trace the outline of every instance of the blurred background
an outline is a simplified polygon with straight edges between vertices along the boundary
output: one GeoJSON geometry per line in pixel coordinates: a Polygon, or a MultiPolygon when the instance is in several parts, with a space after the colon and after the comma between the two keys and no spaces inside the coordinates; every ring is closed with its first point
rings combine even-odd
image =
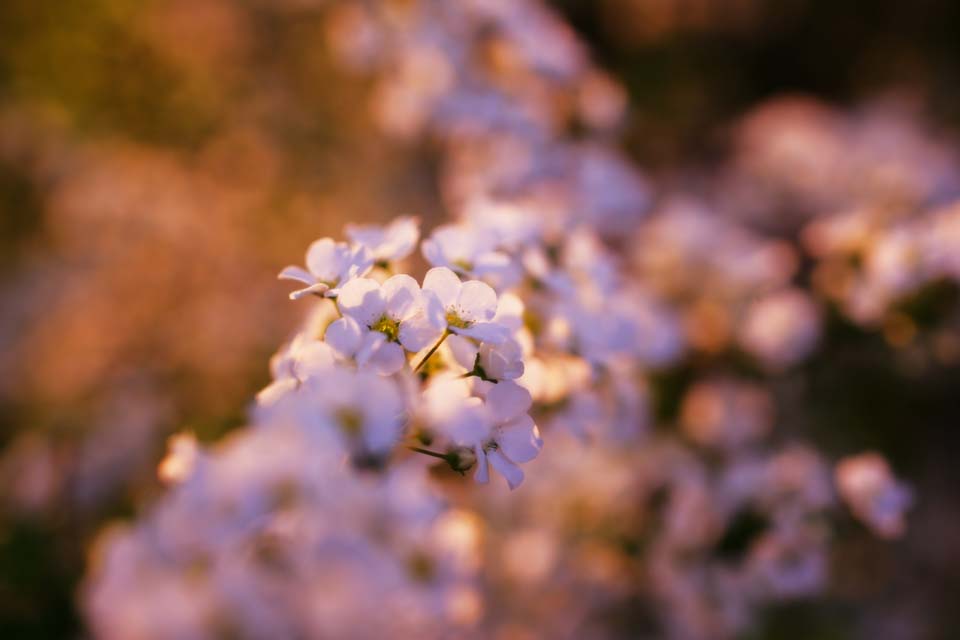
{"type": "MultiPolygon", "coordinates": [[[[391,140],[380,133],[370,103],[371,80],[344,72],[329,54],[327,6],[310,0],[82,0],[58,3],[6,0],[0,9],[0,638],[83,637],[75,596],[91,538],[106,521],[140,512],[161,491],[154,472],[170,433],[188,428],[207,442],[242,424],[252,396],[269,381],[268,357],[303,318],[304,307],[289,302],[275,274],[318,236],[338,235],[344,222],[375,222],[412,212],[432,227],[444,214],[437,182],[437,153],[428,140],[391,140]]],[[[552,3],[586,42],[596,62],[626,88],[630,105],[619,135],[623,149],[663,192],[677,189],[736,202],[746,224],[780,239],[797,236],[799,226],[760,218],[751,210],[758,146],[785,129],[816,149],[824,130],[857,128],[867,149],[900,151],[937,188],[957,181],[955,134],[960,122],[960,4],[946,0],[876,0],[867,7],[852,0],[565,0],[552,3]]],[[[879,626],[872,637],[887,637],[896,613],[921,620],[923,637],[949,638],[960,622],[959,504],[960,360],[958,290],[953,283],[936,283],[904,301],[900,323],[869,331],[832,314],[819,352],[802,367],[811,438],[833,456],[877,448],[915,489],[917,500],[906,539],[883,543],[852,529],[835,548],[841,569],[825,597],[772,611],[760,637],[848,638],[867,616],[879,626]],[[933,356],[913,348],[917,333],[929,337],[933,356]]],[[[656,388],[659,418],[670,418],[693,364],[658,373],[656,388]]],[[[837,202],[817,191],[812,198],[837,202]]]]}

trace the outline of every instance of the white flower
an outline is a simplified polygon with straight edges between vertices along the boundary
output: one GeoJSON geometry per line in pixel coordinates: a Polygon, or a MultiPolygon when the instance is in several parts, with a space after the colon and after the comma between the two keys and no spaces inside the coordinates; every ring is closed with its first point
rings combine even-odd
{"type": "Polygon", "coordinates": [[[911,506],[913,499],[911,490],[895,478],[885,457],[872,451],[844,458],[837,464],[835,475],[839,493],[856,517],[869,526],[876,534],[886,538],[896,538],[902,536],[906,529],[905,512],[911,506]]]}
{"type": "Polygon", "coordinates": [[[493,466],[507,481],[512,490],[522,483],[524,475],[518,464],[533,460],[542,448],[539,430],[527,412],[533,403],[528,390],[511,381],[503,381],[496,384],[484,383],[473,385],[463,378],[446,376],[434,379],[424,393],[424,415],[433,428],[452,442],[460,460],[466,458],[476,463],[475,481],[486,484],[489,480],[488,464],[493,466]],[[485,400],[470,394],[474,388],[485,392],[485,400]],[[462,454],[463,449],[472,452],[473,456],[462,454]]]}
{"type": "Polygon", "coordinates": [[[496,250],[496,241],[495,236],[480,229],[463,226],[446,225],[438,228],[423,242],[421,248],[424,257],[433,267],[446,267],[461,275],[468,276],[485,277],[489,276],[500,277],[513,270],[510,258],[505,254],[496,250]]]}
{"type": "Polygon", "coordinates": [[[765,296],[752,302],[747,310],[739,330],[739,340],[744,349],[757,358],[767,367],[774,370],[790,367],[806,357],[815,347],[821,333],[819,308],[809,295],[800,290],[789,288],[765,296]]]}
{"type": "Polygon", "coordinates": [[[167,441],[167,454],[159,464],[157,470],[160,480],[166,484],[178,484],[191,475],[200,458],[201,454],[196,438],[193,433],[185,432],[172,435],[167,441]]]}
{"type": "Polygon", "coordinates": [[[384,333],[366,328],[349,315],[332,322],[326,330],[324,339],[340,360],[353,360],[359,368],[371,367],[381,375],[391,375],[401,369],[406,362],[404,351],[399,345],[389,341],[384,333]]]}
{"type": "Polygon", "coordinates": [[[538,428],[528,413],[532,403],[530,393],[522,387],[510,381],[503,381],[492,386],[486,394],[485,407],[493,423],[490,439],[475,448],[478,468],[474,479],[480,483],[486,483],[489,479],[488,462],[506,479],[510,488],[514,489],[522,483],[524,474],[518,463],[528,462],[536,458],[542,448],[543,443],[538,428]]]}
{"type": "Polygon", "coordinates": [[[307,390],[324,418],[331,423],[354,450],[359,449],[363,453],[381,456],[389,452],[401,435],[405,419],[403,397],[397,385],[390,379],[371,373],[340,368],[330,370],[327,375],[313,378],[307,390]]]}
{"type": "Polygon", "coordinates": [[[298,299],[310,294],[314,294],[332,298],[337,296],[341,287],[352,279],[365,275],[373,267],[373,259],[368,249],[361,245],[353,247],[346,243],[338,243],[329,238],[323,238],[312,243],[307,251],[306,258],[307,270],[296,266],[287,266],[277,278],[297,281],[309,285],[290,294],[290,299],[298,299]]]}
{"type": "Polygon", "coordinates": [[[423,296],[419,286],[411,276],[401,274],[390,277],[382,285],[373,280],[364,278],[354,279],[342,288],[338,297],[338,305],[344,316],[327,327],[325,340],[341,358],[354,358],[359,366],[372,365],[381,374],[390,375],[401,369],[407,361],[405,351],[417,352],[439,339],[444,327],[437,316],[429,318],[424,311],[423,296]]]}
{"type": "Polygon", "coordinates": [[[426,295],[425,302],[426,312],[431,321],[456,334],[495,344],[501,344],[509,338],[510,328],[492,321],[497,311],[497,295],[490,286],[482,282],[474,280],[463,282],[450,269],[443,267],[435,267],[427,272],[423,282],[423,290],[426,295]]]}
{"type": "Polygon", "coordinates": [[[519,342],[513,338],[509,338],[501,344],[493,344],[485,342],[478,345],[472,340],[458,336],[451,336],[447,341],[456,362],[468,372],[488,381],[511,380],[521,377],[524,373],[523,350],[519,342]]]}
{"type": "Polygon", "coordinates": [[[265,407],[275,404],[282,396],[299,388],[302,383],[309,378],[334,366],[334,356],[329,346],[322,342],[309,337],[301,332],[282,350],[271,359],[270,366],[274,378],[273,382],[257,394],[257,404],[265,407]]]}
{"type": "Polygon", "coordinates": [[[411,254],[415,247],[419,238],[419,219],[412,217],[400,217],[386,226],[370,225],[357,225],[347,224],[346,229],[346,235],[355,243],[368,249],[374,261],[378,264],[386,264],[404,259],[411,254]]]}

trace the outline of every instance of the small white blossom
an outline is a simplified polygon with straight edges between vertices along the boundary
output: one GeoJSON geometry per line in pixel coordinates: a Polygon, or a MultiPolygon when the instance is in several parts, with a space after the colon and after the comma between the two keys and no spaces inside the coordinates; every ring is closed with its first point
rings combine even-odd
{"type": "Polygon", "coordinates": [[[257,403],[261,406],[270,406],[285,394],[298,388],[307,379],[334,366],[334,355],[329,346],[321,341],[313,339],[301,332],[282,350],[271,359],[271,370],[274,380],[257,394],[257,403]]]}
{"type": "Polygon", "coordinates": [[[358,225],[348,224],[345,229],[347,235],[353,242],[366,248],[370,253],[376,264],[387,264],[404,259],[410,255],[415,248],[420,235],[418,219],[413,217],[401,217],[384,226],[374,225],[358,225]]]}
{"type": "Polygon", "coordinates": [[[365,275],[373,267],[373,259],[368,249],[361,245],[353,247],[346,243],[338,243],[329,238],[324,238],[311,243],[306,255],[306,270],[296,266],[288,266],[279,274],[278,278],[300,282],[308,286],[290,293],[290,299],[298,299],[311,294],[332,298],[337,296],[341,287],[352,279],[365,275]]]}
{"type": "Polygon", "coordinates": [[[333,322],[326,330],[324,339],[340,360],[353,360],[359,368],[371,367],[380,375],[391,375],[401,369],[406,362],[403,349],[397,344],[389,341],[385,334],[365,327],[352,317],[346,316],[333,322]]]}
{"type": "Polygon", "coordinates": [[[360,367],[370,365],[383,375],[390,375],[400,370],[406,363],[406,351],[417,352],[438,339],[444,328],[437,318],[430,319],[424,311],[423,296],[419,286],[413,278],[402,273],[391,277],[381,285],[374,280],[363,278],[354,279],[342,288],[337,302],[344,317],[335,321],[326,329],[325,340],[341,358],[355,360],[360,367]]]}
{"type": "Polygon", "coordinates": [[[839,493],[856,517],[869,526],[876,534],[886,538],[898,538],[904,533],[906,526],[904,514],[913,501],[912,493],[906,485],[897,481],[884,457],[873,451],[845,458],[836,465],[835,475],[839,493]]]}
{"type": "Polygon", "coordinates": [[[475,280],[461,282],[455,273],[446,267],[435,267],[427,272],[423,282],[423,290],[427,297],[426,303],[427,313],[434,323],[445,328],[452,333],[499,345],[508,339],[510,333],[509,327],[492,321],[497,311],[497,295],[489,285],[475,280]]]}
{"type": "Polygon", "coordinates": [[[438,228],[428,238],[423,241],[421,247],[424,258],[434,267],[445,267],[463,276],[486,277],[502,277],[511,270],[512,262],[506,254],[496,250],[496,239],[494,235],[480,229],[464,226],[447,225],[438,228]]]}
{"type": "Polygon", "coordinates": [[[530,393],[522,387],[510,381],[504,381],[492,386],[486,394],[485,407],[492,422],[490,438],[475,448],[478,468],[475,477],[477,482],[486,483],[489,478],[488,462],[506,479],[510,488],[514,489],[524,481],[524,473],[518,464],[531,461],[536,458],[543,446],[538,427],[527,413],[532,405],[530,393]]]}

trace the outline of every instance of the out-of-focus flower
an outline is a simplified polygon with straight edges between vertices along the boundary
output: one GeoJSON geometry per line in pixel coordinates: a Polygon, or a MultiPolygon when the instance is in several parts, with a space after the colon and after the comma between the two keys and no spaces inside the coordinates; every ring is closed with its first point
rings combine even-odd
{"type": "Polygon", "coordinates": [[[493,236],[479,229],[473,229],[468,227],[448,225],[437,229],[422,244],[422,251],[425,259],[435,267],[445,267],[462,276],[481,278],[501,275],[511,267],[509,258],[503,253],[495,250],[496,244],[493,236]]]}
{"type": "Polygon", "coordinates": [[[309,286],[290,293],[290,299],[298,299],[311,294],[332,298],[337,296],[341,287],[352,279],[365,275],[373,267],[373,259],[368,249],[361,245],[352,247],[346,243],[337,243],[329,238],[323,238],[310,245],[306,255],[307,270],[296,266],[288,266],[277,276],[281,279],[298,281],[309,286]]]}
{"type": "Polygon", "coordinates": [[[836,482],[840,495],[850,508],[855,516],[863,522],[878,535],[887,538],[898,538],[905,532],[905,513],[911,506],[913,499],[911,489],[896,480],[885,458],[876,452],[867,452],[845,458],[838,462],[835,471],[836,482]]]}
{"type": "Polygon", "coordinates": [[[404,259],[413,252],[419,239],[419,219],[412,217],[400,217],[385,226],[371,225],[356,225],[348,224],[344,230],[351,241],[366,248],[370,252],[375,264],[385,266],[404,259]]]}
{"type": "Polygon", "coordinates": [[[820,335],[820,313],[816,305],[807,294],[794,288],[773,293],[754,302],[749,306],[739,333],[740,342],[745,350],[771,369],[780,369],[792,366],[807,356],[816,345],[820,335]]]}
{"type": "Polygon", "coordinates": [[[187,432],[173,435],[168,440],[168,452],[158,466],[157,471],[159,477],[164,483],[173,484],[181,482],[192,473],[198,461],[198,444],[193,433],[187,432]]]}

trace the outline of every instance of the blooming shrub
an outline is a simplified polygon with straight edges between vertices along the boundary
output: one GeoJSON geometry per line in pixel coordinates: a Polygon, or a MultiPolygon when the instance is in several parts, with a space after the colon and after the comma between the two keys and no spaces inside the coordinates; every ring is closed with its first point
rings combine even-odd
{"type": "Polygon", "coordinates": [[[257,397],[249,425],[209,448],[180,435],[160,467],[170,492],[135,523],[107,531],[98,542],[83,596],[93,632],[103,638],[284,637],[627,637],[646,624],[668,638],[724,638],[747,630],[763,606],[820,593],[827,585],[831,536],[840,500],[881,538],[902,535],[912,495],[878,454],[859,454],[835,467],[797,433],[779,432],[776,383],[818,351],[831,304],[850,322],[871,329],[886,322],[891,343],[915,328],[895,307],[904,296],[940,279],[960,280],[955,258],[956,210],[940,201],[956,187],[945,169],[943,181],[912,180],[907,166],[894,179],[870,163],[878,155],[857,146],[861,133],[818,113],[811,124],[835,165],[823,173],[802,147],[758,134],[787,116],[748,118],[740,135],[747,153],[703,195],[681,195],[665,190],[654,205],[653,184],[611,142],[625,101],[622,89],[590,64],[581,44],[558,18],[537,2],[337,3],[330,16],[330,42],[345,64],[374,76],[374,107],[386,134],[430,140],[440,152],[439,188],[450,218],[420,238],[419,220],[404,216],[385,226],[349,226],[344,239],[322,238],[308,246],[304,267],[288,266],[279,277],[300,283],[289,298],[312,306],[306,323],[271,361],[273,380],[257,397]],[[786,197],[809,213],[783,222],[802,246],[751,223],[753,212],[786,197]],[[685,368],[690,375],[671,412],[656,406],[668,371],[685,368]],[[863,175],[877,176],[855,194],[844,189],[863,175]],[[768,187],[732,213],[757,181],[768,187]]]}

